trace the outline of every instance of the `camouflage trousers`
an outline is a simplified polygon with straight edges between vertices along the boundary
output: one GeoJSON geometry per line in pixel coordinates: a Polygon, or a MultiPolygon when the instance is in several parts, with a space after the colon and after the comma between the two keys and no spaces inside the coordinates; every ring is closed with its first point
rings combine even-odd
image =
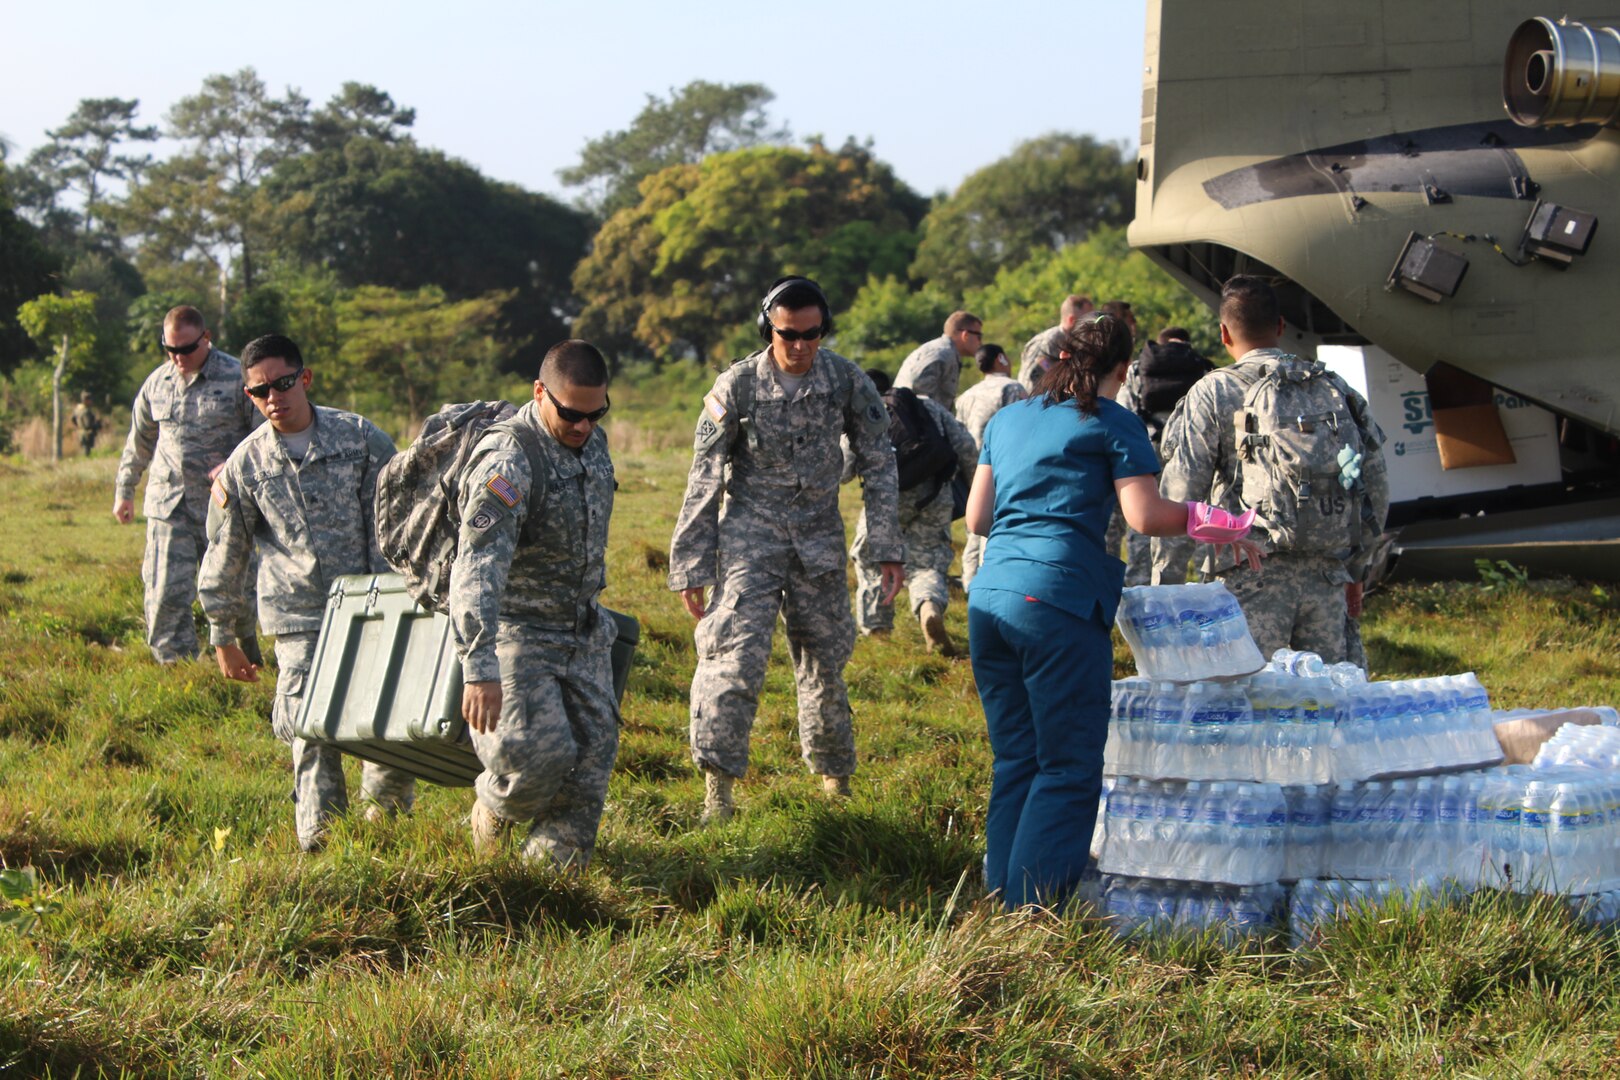
{"type": "Polygon", "coordinates": [[[844,568],[810,576],[794,555],[781,558],[734,558],[725,568],[694,634],[698,663],[692,680],[690,737],[694,761],[701,768],[741,778],[748,769],[750,735],[766,670],[776,619],[782,617],[795,670],[801,752],[811,771],[826,776],[852,776],[856,760],[849,702],[843,671],[853,651],[855,634],[844,568]]]}
{"type": "Polygon", "coordinates": [[[549,852],[560,863],[583,866],[593,852],[619,742],[619,713],[612,682],[611,651],[616,626],[604,615],[595,629],[559,643],[558,635],[502,621],[497,632],[496,651],[500,662],[502,695],[501,715],[494,732],[471,732],[473,746],[485,769],[474,782],[477,798],[498,817],[511,822],[532,822],[525,852],[549,852]]]}
{"type": "MultiPolygon", "coordinates": [[[[307,851],[318,849],[322,845],[330,818],[347,812],[348,802],[342,752],[333,746],[308,742],[294,734],[318,637],[316,632],[281,634],[274,643],[279,673],[272,713],[272,723],[274,736],[291,747],[294,779],[295,824],[300,847],[307,851]]],[[[410,810],[415,800],[415,780],[408,773],[365,761],[362,768],[362,797],[391,812],[410,810]]]]}
{"type": "MultiPolygon", "coordinates": [[[[916,617],[925,603],[934,602],[942,611],[947,607],[949,596],[947,576],[954,554],[951,536],[951,493],[948,484],[932,499],[920,505],[907,503],[908,492],[901,493],[899,521],[905,546],[905,585],[912,614],[916,617]]],[[[857,576],[856,623],[863,632],[893,629],[894,606],[882,604],[881,564],[871,560],[866,544],[866,524],[864,512],[859,522],[852,550],[857,576]]]]}
{"type": "Polygon", "coordinates": [[[1265,559],[1259,572],[1243,567],[1226,570],[1217,575],[1242,605],[1252,635],[1264,658],[1269,659],[1278,648],[1291,648],[1318,653],[1327,664],[1347,660],[1347,611],[1345,589],[1350,577],[1341,561],[1330,557],[1299,556],[1277,553],[1265,559]]]}
{"type": "Polygon", "coordinates": [[[1125,552],[1126,571],[1123,583],[1126,587],[1152,584],[1152,538],[1137,532],[1129,527],[1120,511],[1116,508],[1112,516],[1105,538],[1105,548],[1111,554],[1119,557],[1123,541],[1125,552]]]}
{"type": "MultiPolygon", "coordinates": [[[[142,569],[146,639],[154,657],[163,664],[196,657],[200,649],[193,616],[200,564],[207,545],[205,530],[183,515],[169,520],[148,519],[146,543],[142,569]]],[[[257,662],[256,622],[251,613],[237,628],[238,639],[251,658],[257,662]]],[[[256,610],[255,573],[250,570],[247,596],[249,612],[256,610]]]]}

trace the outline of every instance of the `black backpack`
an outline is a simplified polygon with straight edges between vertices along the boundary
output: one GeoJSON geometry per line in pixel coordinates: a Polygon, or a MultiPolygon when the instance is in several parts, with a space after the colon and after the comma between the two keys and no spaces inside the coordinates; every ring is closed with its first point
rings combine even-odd
{"type": "Polygon", "coordinates": [[[1151,417],[1163,417],[1170,413],[1193,385],[1205,374],[1214,369],[1214,364],[1194,350],[1185,342],[1171,341],[1166,343],[1150,342],[1145,345],[1131,369],[1128,382],[1136,412],[1146,421],[1151,417]]]}
{"type": "Polygon", "coordinates": [[[904,387],[894,387],[882,396],[890,416],[889,435],[895,451],[900,491],[906,491],[930,482],[936,495],[941,486],[950,481],[957,470],[957,456],[946,434],[911,389],[904,387]]]}

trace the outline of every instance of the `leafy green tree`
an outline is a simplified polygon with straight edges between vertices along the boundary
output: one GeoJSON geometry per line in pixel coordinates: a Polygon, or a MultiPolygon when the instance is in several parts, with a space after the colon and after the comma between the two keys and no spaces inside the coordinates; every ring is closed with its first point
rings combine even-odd
{"type": "Polygon", "coordinates": [[[62,285],[71,291],[95,296],[94,346],[73,371],[70,379],[73,389],[89,391],[102,399],[132,399],[137,384],[124,338],[129,306],[146,291],[144,280],[130,263],[109,251],[92,248],[77,254],[62,276],[62,285]]]}
{"type": "Polygon", "coordinates": [[[458,301],[497,292],[511,295],[500,315],[499,329],[509,363],[535,369],[545,349],[568,334],[566,319],[575,309],[569,278],[589,239],[587,218],[579,211],[546,196],[491,180],[467,163],[417,146],[407,139],[389,140],[361,133],[340,144],[285,160],[265,183],[265,196],[275,207],[275,250],[284,263],[321,267],[347,288],[373,284],[407,292],[433,285],[458,301]]]}
{"type": "Polygon", "coordinates": [[[923,236],[910,274],[955,294],[990,282],[1003,266],[1018,264],[1036,250],[1055,250],[1084,239],[1097,226],[1126,224],[1133,209],[1134,177],[1120,145],[1100,142],[1088,135],[1054,133],[1021,143],[1011,154],[969,175],[954,194],[933,209],[923,224],[923,236]]]}
{"type": "Polygon", "coordinates": [[[415,122],[415,109],[399,107],[389,94],[371,85],[349,81],[323,106],[314,113],[309,124],[308,141],[313,150],[340,149],[354,138],[376,139],[388,144],[410,139],[409,129],[415,122]]]}
{"type": "Polygon", "coordinates": [[[896,274],[880,278],[868,278],[847,311],[838,315],[836,345],[838,350],[864,367],[881,367],[893,373],[906,355],[918,345],[939,336],[946,318],[957,306],[953,299],[932,286],[914,290],[896,274]]]}
{"type": "Polygon", "coordinates": [[[632,206],[638,200],[638,186],[644,178],[677,164],[695,164],[711,154],[760,145],[785,143],[789,137],[787,126],[773,127],[765,109],[775,95],[762,84],[718,84],[696,79],[678,90],[672,89],[667,100],[648,94],[646,105],[627,129],[609,133],[587,142],[578,164],[557,172],[565,185],[586,188],[584,204],[604,218],[632,206]]]}
{"type": "Polygon", "coordinates": [[[338,354],[322,371],[338,394],[347,396],[349,406],[392,414],[403,404],[411,426],[443,402],[498,396],[500,387],[499,363],[500,347],[493,336],[502,310],[511,297],[500,293],[459,301],[449,300],[443,290],[431,285],[411,293],[377,286],[363,286],[341,296],[336,307],[338,354]]]}
{"type": "Polygon", "coordinates": [[[42,243],[40,231],[13,211],[9,193],[12,173],[0,163],[0,375],[12,372],[28,357],[34,354],[34,347],[27,334],[16,320],[15,312],[26,300],[51,290],[60,261],[42,243]]]}
{"type": "Polygon", "coordinates": [[[1079,292],[1091,295],[1100,303],[1115,299],[1131,302],[1142,341],[1171,325],[1185,326],[1193,333],[1193,345],[1213,359],[1220,355],[1215,323],[1208,309],[1145,255],[1130,249],[1123,228],[1110,226],[1097,228],[1086,241],[1055,251],[1041,251],[1019,265],[1003,269],[990,285],[968,292],[965,306],[985,319],[985,339],[997,341],[1013,353],[1029,338],[1057,323],[1059,303],[1067,294],[1079,292]]]}
{"type": "Polygon", "coordinates": [[[120,217],[126,228],[137,236],[146,259],[178,261],[199,257],[223,273],[234,256],[244,290],[256,285],[257,258],[265,243],[272,207],[259,186],[273,168],[306,147],[310,132],[309,101],[290,88],[283,97],[274,97],[250,66],[234,74],[208,76],[199,93],[182,99],[168,112],[168,135],[187,144],[185,151],[150,169],[143,182],[133,188],[120,217]]]}
{"type": "Polygon", "coordinates": [[[713,155],[696,165],[674,166],[649,177],[641,183],[639,203],[609,218],[574,274],[574,288],[584,305],[575,326],[581,336],[665,358],[686,354],[717,360],[749,342],[757,301],[777,277],[796,272],[819,280],[837,311],[848,305],[868,275],[902,274],[909,260],[924,202],[866,148],[850,142],[834,153],[818,143],[805,148],[759,147],[713,155]]]}
{"type": "Polygon", "coordinates": [[[152,161],[151,154],[122,152],[124,145],[155,142],[159,129],[134,122],[140,105],[136,99],[94,98],[83,99],[61,127],[45,132],[49,141],[32,152],[24,166],[32,175],[29,207],[39,222],[52,230],[55,245],[66,248],[75,240],[102,238],[110,222],[104,208],[115,182],[135,183],[152,161]],[[63,196],[72,193],[79,198],[79,210],[63,205],[63,196]]]}
{"type": "Polygon", "coordinates": [[[46,294],[24,303],[18,310],[18,321],[44,352],[56,351],[56,362],[51,373],[52,427],[52,461],[60,461],[64,413],[62,395],[64,380],[70,372],[81,369],[94,359],[97,322],[94,294],[74,292],[66,296],[46,294]]]}

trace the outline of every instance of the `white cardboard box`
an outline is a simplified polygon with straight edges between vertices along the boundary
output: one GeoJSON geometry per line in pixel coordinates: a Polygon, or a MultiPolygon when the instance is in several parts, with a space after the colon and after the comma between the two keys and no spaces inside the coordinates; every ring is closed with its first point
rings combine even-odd
{"type": "Polygon", "coordinates": [[[1498,390],[1495,397],[1502,423],[1517,461],[1513,464],[1442,470],[1439,458],[1431,407],[1423,376],[1375,346],[1323,346],[1317,348],[1317,358],[1365,396],[1387,440],[1385,447],[1392,501],[1399,503],[1427,497],[1450,496],[1517,486],[1553,483],[1562,479],[1554,415],[1521,397],[1498,390]]]}

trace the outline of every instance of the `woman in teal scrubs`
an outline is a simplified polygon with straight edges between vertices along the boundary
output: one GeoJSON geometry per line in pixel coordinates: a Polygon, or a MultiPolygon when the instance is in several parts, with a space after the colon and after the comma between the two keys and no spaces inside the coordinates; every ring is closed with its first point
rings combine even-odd
{"type": "MultiPolygon", "coordinates": [[[[1131,359],[1132,335],[1120,319],[1105,314],[1070,331],[1064,353],[1043,378],[1041,394],[1001,409],[987,427],[967,511],[968,530],[987,537],[983,560],[969,596],[970,652],[995,760],[987,823],[986,885],[1010,908],[1036,904],[1055,908],[1067,897],[1084,868],[1097,810],[1110,705],[1111,629],[1122,592],[1124,564],[1105,548],[1104,536],[1117,500],[1130,527],[1149,536],[1179,535],[1188,529],[1190,504],[1164,500],[1157,491],[1158,457],[1138,416],[1113,402],[1131,359]]],[[[1250,562],[1258,568],[1258,548],[1239,540],[1250,562]]]]}

